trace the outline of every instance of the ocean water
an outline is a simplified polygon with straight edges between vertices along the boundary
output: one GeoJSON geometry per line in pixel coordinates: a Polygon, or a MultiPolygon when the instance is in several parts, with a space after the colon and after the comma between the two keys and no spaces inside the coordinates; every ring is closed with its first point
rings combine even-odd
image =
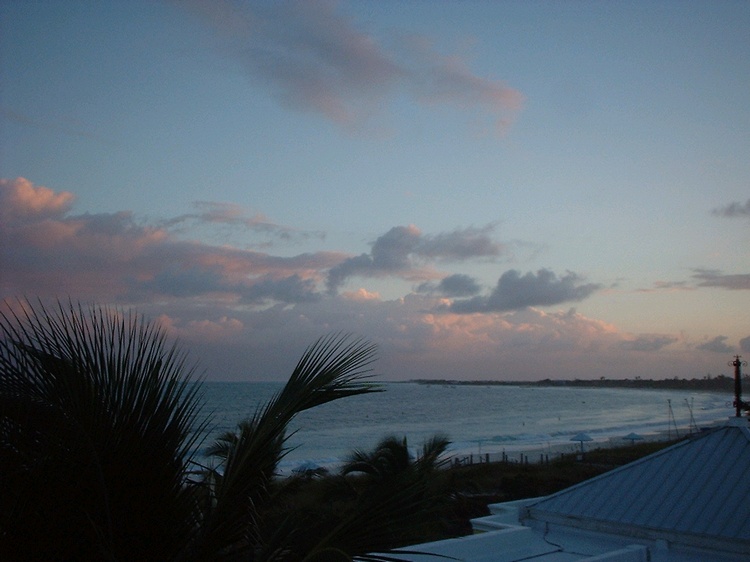
{"type": "MultiPolygon", "coordinates": [[[[354,449],[370,450],[384,436],[406,437],[413,454],[417,456],[424,441],[436,434],[444,434],[451,440],[450,455],[462,460],[511,458],[524,454],[540,455],[580,450],[581,444],[570,439],[583,431],[594,440],[583,444],[586,448],[619,441],[626,445],[625,435],[636,433],[648,439],[680,435],[723,421],[732,416],[731,396],[721,393],[666,390],[507,386],[491,385],[450,385],[403,383],[382,383],[383,392],[347,398],[302,413],[293,422],[288,445],[293,448],[279,466],[282,473],[307,465],[334,467],[354,449]]],[[[213,423],[207,445],[218,434],[233,429],[283,387],[281,383],[212,383],[205,383],[206,412],[213,413],[213,423]]]]}

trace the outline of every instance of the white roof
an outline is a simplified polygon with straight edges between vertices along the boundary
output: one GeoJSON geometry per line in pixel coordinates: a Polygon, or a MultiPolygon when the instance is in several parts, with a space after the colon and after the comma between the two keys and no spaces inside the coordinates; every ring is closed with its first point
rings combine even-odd
{"type": "Polygon", "coordinates": [[[615,470],[544,498],[490,505],[494,515],[477,520],[477,526],[489,531],[469,536],[404,548],[411,553],[404,556],[392,555],[393,560],[432,561],[435,557],[414,552],[436,554],[467,562],[508,562],[512,561],[559,562],[587,561],[628,562],[731,562],[750,560],[750,432],[746,418],[732,418],[727,426],[709,431],[615,470]]]}
{"type": "Polygon", "coordinates": [[[679,544],[750,554],[750,432],[744,419],[739,418],[730,425],[712,430],[607,473],[529,504],[521,513],[522,522],[548,522],[583,529],[647,539],[660,539],[679,544]]]}

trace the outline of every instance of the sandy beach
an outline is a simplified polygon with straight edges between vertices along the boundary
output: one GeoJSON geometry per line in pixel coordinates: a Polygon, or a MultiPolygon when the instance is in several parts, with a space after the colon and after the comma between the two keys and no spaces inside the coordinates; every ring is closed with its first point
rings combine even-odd
{"type": "MultiPolygon", "coordinates": [[[[703,430],[684,426],[675,428],[670,431],[662,431],[638,434],[632,436],[610,437],[603,439],[592,439],[588,441],[575,441],[550,443],[542,446],[526,445],[510,445],[505,447],[500,451],[495,450],[484,452],[452,455],[449,459],[450,464],[464,466],[473,464],[507,462],[507,463],[534,464],[546,463],[566,457],[578,458],[582,455],[595,451],[621,448],[635,445],[653,443],[667,443],[694,435],[703,430]]],[[[713,424],[702,429],[708,429],[722,424],[725,420],[718,420],[713,424]]]]}

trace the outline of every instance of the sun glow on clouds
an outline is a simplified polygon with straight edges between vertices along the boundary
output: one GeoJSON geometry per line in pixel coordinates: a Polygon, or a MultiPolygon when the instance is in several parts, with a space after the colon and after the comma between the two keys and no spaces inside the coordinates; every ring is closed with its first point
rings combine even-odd
{"type": "Polygon", "coordinates": [[[350,300],[361,301],[380,300],[380,294],[377,292],[371,292],[364,288],[360,288],[356,291],[350,292],[343,292],[342,297],[350,300]]]}
{"type": "Polygon", "coordinates": [[[351,332],[379,344],[383,376],[498,377],[700,376],[724,368],[728,354],[750,350],[750,334],[742,315],[750,299],[747,136],[736,125],[747,113],[750,3],[724,2],[670,9],[643,1],[643,18],[635,21],[627,6],[593,5],[584,12],[566,3],[480,3],[470,11],[458,3],[386,3],[338,0],[169,0],[160,2],[81,2],[71,11],[66,3],[0,2],[2,52],[8,51],[0,133],[6,178],[0,181],[0,298],[35,297],[117,305],[160,318],[210,367],[209,377],[242,378],[250,365],[260,365],[258,376],[285,376],[285,369],[313,340],[330,332],[351,332]],[[714,78],[696,84],[696,74],[714,78]]]}
{"type": "Polygon", "coordinates": [[[8,223],[16,220],[33,217],[39,219],[56,216],[68,212],[75,198],[73,194],[65,191],[56,193],[52,189],[42,186],[35,186],[27,179],[20,177],[14,180],[0,179],[0,215],[4,222],[8,223]]]}
{"type": "MultiPolygon", "coordinates": [[[[185,241],[168,228],[143,225],[130,213],[72,214],[73,194],[33,185],[28,179],[0,180],[3,221],[0,225],[1,297],[13,299],[23,294],[48,299],[76,300],[126,306],[156,317],[168,330],[197,351],[204,362],[222,378],[239,378],[250,362],[261,361],[267,373],[289,360],[289,349],[300,351],[324,333],[342,331],[363,335],[379,345],[388,377],[491,378],[510,373],[515,377],[534,376],[545,362],[559,365],[559,377],[599,373],[602,367],[619,363],[627,367],[620,376],[633,375],[633,357],[645,357],[637,374],[644,375],[662,361],[659,355],[681,349],[680,359],[669,364],[676,369],[695,369],[710,353],[728,353],[734,348],[724,335],[693,340],[672,334],[630,334],[620,332],[614,324],[588,317],[574,309],[556,309],[564,304],[584,301],[603,287],[569,271],[560,276],[545,268],[536,272],[504,271],[493,288],[454,268],[462,268],[473,260],[502,262],[506,246],[495,239],[492,227],[459,229],[428,235],[413,225],[393,227],[373,241],[369,251],[356,256],[340,252],[316,252],[287,257],[196,241],[185,241]],[[384,301],[378,288],[415,280],[425,281],[399,298],[384,301]],[[342,282],[356,278],[360,285],[355,291],[338,292],[342,282]],[[527,367],[531,356],[535,367],[527,367]]],[[[693,288],[746,289],[744,278],[706,270],[695,270],[693,288]]],[[[230,212],[211,213],[210,221],[256,224],[235,207],[208,206],[230,212]]]]}

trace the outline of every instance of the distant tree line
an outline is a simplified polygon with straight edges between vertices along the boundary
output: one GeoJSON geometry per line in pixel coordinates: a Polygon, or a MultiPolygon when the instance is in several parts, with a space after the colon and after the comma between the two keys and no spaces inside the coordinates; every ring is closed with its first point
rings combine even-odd
{"type": "MultiPolygon", "coordinates": [[[[634,388],[712,391],[734,393],[734,377],[722,374],[715,376],[709,374],[701,378],[697,378],[645,379],[640,377],[621,379],[610,379],[603,377],[596,379],[544,379],[537,381],[517,381],[479,380],[465,381],[441,379],[418,379],[411,381],[421,384],[454,385],[486,385],[548,387],[616,388],[634,388]]],[[[743,375],[743,391],[750,390],[750,375],[743,375]]]]}

